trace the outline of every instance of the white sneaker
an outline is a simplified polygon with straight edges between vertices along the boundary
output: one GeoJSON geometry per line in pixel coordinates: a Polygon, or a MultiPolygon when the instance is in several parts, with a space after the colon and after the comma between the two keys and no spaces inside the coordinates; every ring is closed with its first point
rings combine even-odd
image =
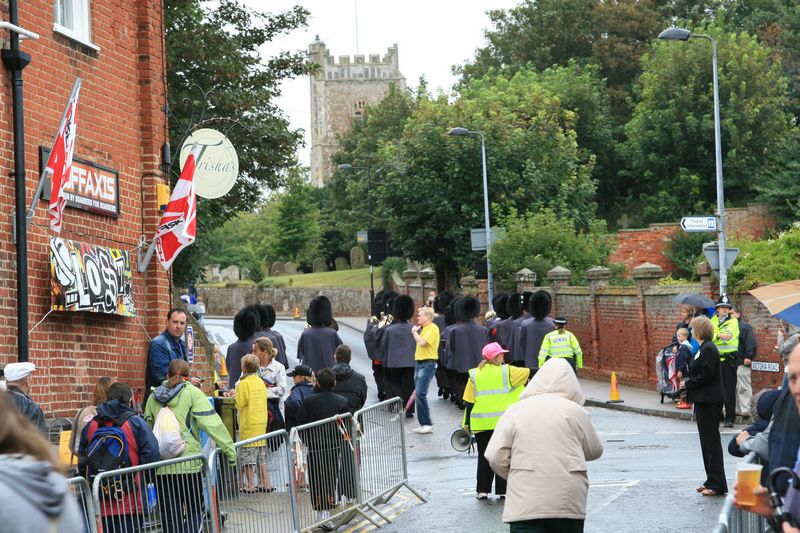
{"type": "Polygon", "coordinates": [[[488,498],[488,494],[486,493],[482,493],[482,492],[476,494],[476,499],[480,500],[484,500],[488,498]]]}
{"type": "Polygon", "coordinates": [[[326,520],[331,517],[330,516],[330,511],[328,510],[319,510],[321,511],[317,511],[317,520],[326,520]]]}
{"type": "Polygon", "coordinates": [[[428,425],[424,425],[414,430],[417,434],[429,434],[433,432],[433,426],[428,425]]]}

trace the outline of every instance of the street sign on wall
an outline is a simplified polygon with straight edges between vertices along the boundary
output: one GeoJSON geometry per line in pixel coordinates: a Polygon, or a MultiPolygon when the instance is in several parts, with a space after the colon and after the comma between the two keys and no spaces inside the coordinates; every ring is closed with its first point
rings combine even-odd
{"type": "MultiPolygon", "coordinates": [[[[486,232],[485,228],[478,228],[476,229],[471,229],[471,249],[474,251],[486,251],[486,232]]],[[[491,227],[491,242],[493,246],[499,239],[504,238],[505,232],[505,227],[491,227]]]]}
{"type": "Polygon", "coordinates": [[[696,232],[717,231],[717,224],[716,217],[712,216],[698,216],[694,217],[683,217],[680,223],[683,230],[689,232],[696,232]]]}
{"type": "Polygon", "coordinates": [[[751,365],[751,369],[757,371],[780,372],[780,367],[779,363],[775,362],[752,361],[751,365]]]}

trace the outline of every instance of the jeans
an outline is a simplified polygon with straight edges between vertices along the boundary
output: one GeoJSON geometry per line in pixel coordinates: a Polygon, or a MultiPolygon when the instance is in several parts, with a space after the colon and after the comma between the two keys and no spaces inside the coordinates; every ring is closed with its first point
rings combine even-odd
{"type": "Polygon", "coordinates": [[[417,361],[415,369],[414,379],[416,399],[415,404],[416,412],[418,420],[421,426],[431,426],[430,410],[428,404],[427,397],[429,386],[436,372],[437,362],[434,360],[424,360],[422,361],[417,361]]]}

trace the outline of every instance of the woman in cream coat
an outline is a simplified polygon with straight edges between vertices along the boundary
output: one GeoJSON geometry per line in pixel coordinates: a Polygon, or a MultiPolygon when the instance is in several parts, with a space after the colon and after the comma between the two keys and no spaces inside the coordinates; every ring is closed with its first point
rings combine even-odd
{"type": "Polygon", "coordinates": [[[510,532],[582,532],[586,513],[586,502],[589,482],[586,462],[597,459],[602,455],[603,446],[587,411],[582,407],[584,400],[578,381],[568,362],[562,359],[551,358],[542,366],[521,395],[519,401],[508,409],[499,421],[485,453],[493,471],[508,480],[507,495],[502,521],[510,523],[510,532]]]}

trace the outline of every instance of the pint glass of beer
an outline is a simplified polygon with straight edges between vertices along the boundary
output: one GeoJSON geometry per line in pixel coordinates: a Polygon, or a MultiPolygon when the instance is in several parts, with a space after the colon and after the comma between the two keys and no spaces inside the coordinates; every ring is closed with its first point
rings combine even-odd
{"type": "Polygon", "coordinates": [[[752,492],[760,485],[760,477],[762,469],[762,465],[749,463],[741,463],[737,465],[737,501],[740,505],[751,506],[756,504],[756,498],[752,492]]]}

